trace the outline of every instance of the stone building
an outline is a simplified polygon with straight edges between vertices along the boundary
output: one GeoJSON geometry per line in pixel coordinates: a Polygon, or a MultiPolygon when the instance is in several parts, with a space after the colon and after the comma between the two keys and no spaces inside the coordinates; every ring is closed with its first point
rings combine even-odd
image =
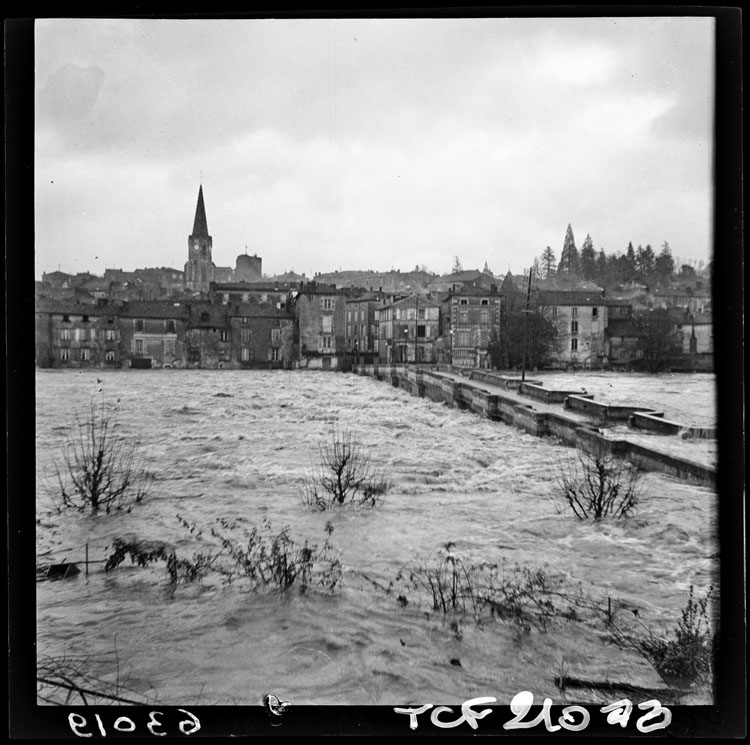
{"type": "Polygon", "coordinates": [[[121,360],[124,366],[152,368],[182,367],[186,354],[184,333],[185,323],[188,317],[188,306],[181,302],[159,301],[129,301],[121,304],[119,316],[121,337],[121,360]]]}
{"type": "Polygon", "coordinates": [[[443,306],[448,315],[443,327],[447,329],[447,336],[444,340],[448,342],[452,364],[458,367],[490,367],[488,348],[491,330],[499,325],[503,306],[503,296],[498,293],[497,286],[493,284],[489,287],[466,286],[451,292],[443,306]]]}
{"type": "Polygon", "coordinates": [[[556,360],[559,365],[578,367],[601,367],[606,364],[607,354],[607,345],[605,335],[608,305],[602,290],[543,290],[533,294],[534,306],[544,313],[557,327],[557,347],[556,360]]]}
{"type": "Polygon", "coordinates": [[[366,292],[346,300],[346,351],[356,363],[371,364],[378,358],[379,335],[378,330],[378,310],[386,296],[381,292],[366,292]]]}
{"type": "Polygon", "coordinates": [[[440,317],[440,305],[428,296],[415,294],[392,302],[387,302],[378,309],[379,361],[383,363],[429,363],[437,361],[436,344],[439,335],[440,317]]]}
{"type": "Polygon", "coordinates": [[[262,272],[262,259],[256,255],[250,256],[246,254],[238,255],[232,279],[233,282],[253,282],[262,281],[263,277],[262,272]]]}
{"type": "Polygon", "coordinates": [[[256,303],[229,305],[217,305],[209,303],[198,303],[188,305],[188,318],[185,324],[185,366],[205,369],[272,368],[290,366],[292,361],[293,327],[293,317],[285,310],[268,303],[256,303]]]}
{"type": "Polygon", "coordinates": [[[231,361],[233,367],[250,368],[286,368],[291,367],[294,360],[294,318],[284,307],[280,308],[271,303],[256,303],[231,305],[227,310],[231,335],[231,361]]]}
{"type": "Polygon", "coordinates": [[[42,302],[37,303],[35,314],[35,348],[36,364],[41,367],[63,367],[75,368],[98,367],[119,367],[121,363],[120,341],[121,337],[119,313],[116,308],[111,308],[106,305],[84,305],[60,302],[42,302]]]}
{"type": "Polygon", "coordinates": [[[327,285],[322,285],[316,282],[311,282],[290,293],[290,306],[293,310],[296,323],[296,356],[298,365],[304,367],[330,369],[343,369],[346,364],[345,350],[346,346],[345,316],[347,293],[327,285]]]}

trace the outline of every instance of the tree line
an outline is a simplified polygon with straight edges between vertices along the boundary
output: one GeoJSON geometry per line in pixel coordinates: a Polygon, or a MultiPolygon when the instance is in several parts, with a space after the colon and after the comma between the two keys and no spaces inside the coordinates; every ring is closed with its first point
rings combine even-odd
{"type": "Polygon", "coordinates": [[[559,261],[551,247],[547,247],[535,261],[533,270],[538,278],[551,279],[558,276],[591,281],[605,287],[634,282],[661,285],[667,284],[677,275],[687,279],[706,274],[711,270],[711,262],[706,266],[702,260],[695,264],[681,263],[673,257],[669,244],[665,240],[658,253],[649,244],[635,248],[630,241],[624,253],[606,254],[603,248],[596,250],[591,237],[588,233],[579,251],[576,245],[571,224],[567,228],[559,261]]]}

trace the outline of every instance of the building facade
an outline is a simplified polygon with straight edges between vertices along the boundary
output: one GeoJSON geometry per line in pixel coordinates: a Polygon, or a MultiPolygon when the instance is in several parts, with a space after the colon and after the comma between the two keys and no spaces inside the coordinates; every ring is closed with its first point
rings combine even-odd
{"type": "Polygon", "coordinates": [[[81,368],[94,367],[120,367],[122,362],[120,317],[117,310],[103,305],[81,305],[53,302],[37,304],[35,319],[35,348],[36,364],[41,367],[81,368]]]}
{"type": "Polygon", "coordinates": [[[296,322],[296,336],[295,343],[297,364],[303,367],[330,369],[343,369],[346,364],[346,330],[345,326],[347,294],[341,290],[315,282],[311,282],[290,293],[290,303],[296,322]]]}
{"type": "Polygon", "coordinates": [[[555,357],[559,365],[590,368],[599,368],[605,366],[607,361],[607,341],[605,335],[607,324],[607,305],[603,291],[559,290],[537,292],[533,302],[557,327],[557,348],[555,357]]]}
{"type": "Polygon", "coordinates": [[[378,310],[385,296],[382,292],[367,292],[361,295],[346,299],[346,351],[356,363],[371,364],[378,358],[379,336],[379,317],[378,310]]]}
{"type": "Polygon", "coordinates": [[[378,337],[378,360],[383,363],[432,363],[437,361],[436,344],[439,336],[440,314],[440,305],[428,296],[415,294],[392,302],[387,302],[377,310],[378,337]]]}
{"type": "Polygon", "coordinates": [[[448,335],[452,364],[458,367],[473,367],[486,368],[491,366],[488,351],[491,330],[500,324],[503,307],[503,296],[498,293],[496,284],[489,288],[466,286],[452,292],[443,307],[449,306],[450,320],[448,335]]]}

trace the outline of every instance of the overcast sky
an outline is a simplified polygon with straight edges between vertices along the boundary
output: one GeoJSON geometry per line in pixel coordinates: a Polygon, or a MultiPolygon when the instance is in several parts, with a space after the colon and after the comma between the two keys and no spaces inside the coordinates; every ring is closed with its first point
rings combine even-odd
{"type": "Polygon", "coordinates": [[[265,273],[332,271],[338,269],[409,270],[418,265],[446,274],[458,255],[465,269],[489,266],[495,273],[520,272],[550,245],[558,259],[569,222],[579,248],[589,233],[596,249],[622,253],[630,242],[659,249],[666,239],[676,257],[708,261],[711,255],[714,23],[713,18],[614,18],[190,20],[49,19],[36,24],[36,135],[35,162],[36,274],[56,270],[102,274],[106,268],[183,267],[201,181],[216,266],[234,266],[238,253],[258,254],[265,273]]]}

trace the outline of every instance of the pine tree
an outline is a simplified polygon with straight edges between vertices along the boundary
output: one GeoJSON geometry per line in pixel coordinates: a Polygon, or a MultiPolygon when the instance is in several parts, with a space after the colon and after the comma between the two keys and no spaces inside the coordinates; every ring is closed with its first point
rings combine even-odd
{"type": "Polygon", "coordinates": [[[636,276],[636,255],[631,241],[629,243],[626,252],[623,257],[621,264],[624,271],[623,281],[632,281],[636,276]]]}
{"type": "Polygon", "coordinates": [[[558,273],[565,274],[572,276],[578,276],[580,273],[580,258],[576,247],[571,225],[569,223],[566,233],[560,261],[558,265],[558,273]]]}
{"type": "Polygon", "coordinates": [[[596,254],[590,234],[588,233],[581,249],[580,258],[581,273],[585,279],[590,280],[595,279],[597,273],[596,264],[596,254]]]}
{"type": "Polygon", "coordinates": [[[543,278],[549,279],[554,275],[555,271],[556,257],[550,246],[547,246],[540,258],[540,262],[543,278]]]}
{"type": "Polygon", "coordinates": [[[668,282],[673,275],[675,266],[669,244],[665,241],[659,254],[655,259],[654,265],[655,269],[655,273],[658,280],[663,283],[668,282]]]}
{"type": "Polygon", "coordinates": [[[649,280],[655,272],[655,262],[656,258],[652,248],[648,244],[644,249],[639,245],[636,256],[636,266],[639,276],[645,280],[649,280]]]}

